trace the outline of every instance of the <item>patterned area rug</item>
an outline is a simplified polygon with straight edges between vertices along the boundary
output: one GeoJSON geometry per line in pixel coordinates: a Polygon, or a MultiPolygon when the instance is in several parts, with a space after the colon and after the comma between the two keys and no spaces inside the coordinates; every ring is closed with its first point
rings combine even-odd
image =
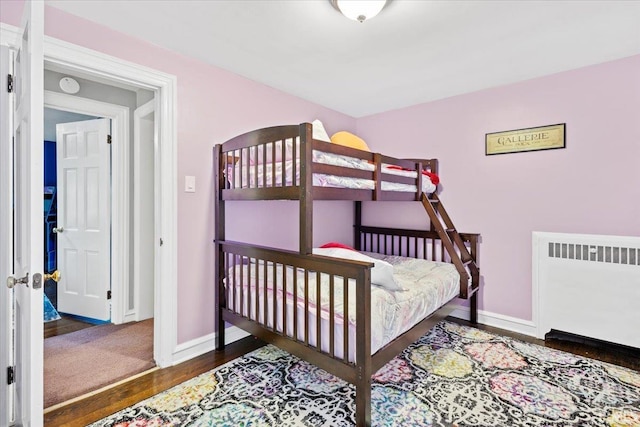
{"type": "MultiPolygon", "coordinates": [[[[441,322],[426,335],[381,369],[375,377],[372,389],[372,425],[377,426],[527,426],[563,427],[640,426],[640,373],[623,368],[447,322],[441,322]]],[[[335,377],[272,346],[266,346],[100,421],[95,426],[354,426],[354,387],[335,377]]]]}

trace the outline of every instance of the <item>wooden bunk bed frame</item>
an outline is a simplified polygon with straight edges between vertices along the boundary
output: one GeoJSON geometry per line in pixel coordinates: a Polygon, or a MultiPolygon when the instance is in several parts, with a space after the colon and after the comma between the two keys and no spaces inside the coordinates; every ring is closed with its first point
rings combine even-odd
{"type": "MultiPolygon", "coordinates": [[[[354,245],[357,250],[413,257],[453,263],[460,274],[460,297],[470,299],[470,321],[477,322],[477,292],[479,288],[479,270],[477,264],[479,234],[458,233],[436,194],[427,196],[421,192],[423,173],[411,178],[380,173],[382,163],[397,165],[409,169],[437,173],[437,159],[397,159],[376,153],[371,153],[312,139],[312,124],[304,123],[299,125],[281,126],[251,131],[214,147],[215,193],[215,225],[216,347],[219,351],[225,346],[225,321],[230,323],[355,385],[356,426],[368,426],[371,422],[371,376],[454,310],[449,302],[371,355],[371,263],[312,255],[313,241],[313,203],[317,200],[354,200],[354,245]],[[225,240],[225,202],[233,200],[276,200],[299,200],[299,251],[282,250],[225,240]],[[303,309],[293,303],[293,330],[287,326],[287,309],[279,306],[275,295],[267,305],[267,284],[256,284],[255,289],[247,288],[244,297],[242,284],[231,298],[225,284],[238,279],[227,275],[228,270],[251,263],[263,265],[266,278],[268,265],[272,266],[274,282],[278,266],[304,271],[305,285],[304,295],[297,295],[295,282],[293,300],[304,299],[303,309]],[[335,277],[355,280],[356,310],[355,343],[350,342],[346,320],[341,327],[334,317],[334,300],[332,295],[329,308],[329,327],[323,329],[320,322],[310,322],[308,278],[316,275],[317,292],[320,292],[320,274],[330,275],[331,296],[335,277]],[[362,225],[362,201],[420,201],[431,222],[430,230],[412,230],[362,225]],[[318,187],[313,185],[314,173],[369,179],[375,181],[375,190],[318,187]],[[313,150],[358,158],[375,164],[374,172],[313,162],[313,150]],[[247,162],[252,154],[273,169],[287,157],[295,159],[292,166],[294,178],[299,172],[299,180],[288,185],[283,178],[278,182],[274,174],[269,179],[263,167],[247,162]],[[381,191],[381,180],[416,185],[416,193],[381,191]],[[243,168],[254,168],[252,172],[268,185],[250,187],[243,181],[243,168]],[[334,333],[340,327],[344,328],[341,356],[334,333]],[[329,334],[330,348],[321,348],[320,336],[329,334]],[[287,147],[288,138],[300,141],[287,147]],[[355,356],[349,357],[349,348],[355,348],[355,356]],[[278,328],[279,321],[286,326],[278,328]],[[317,340],[310,339],[314,332],[317,340]]],[[[258,280],[257,266],[254,281],[258,280]]]]}

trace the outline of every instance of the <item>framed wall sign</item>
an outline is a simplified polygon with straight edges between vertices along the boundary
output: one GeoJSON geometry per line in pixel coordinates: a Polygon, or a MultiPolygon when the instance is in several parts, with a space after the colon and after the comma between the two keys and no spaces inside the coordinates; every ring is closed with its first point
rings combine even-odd
{"type": "Polygon", "coordinates": [[[560,124],[492,133],[486,134],[485,141],[485,155],[491,155],[542,150],[565,148],[565,123],[560,124]]]}

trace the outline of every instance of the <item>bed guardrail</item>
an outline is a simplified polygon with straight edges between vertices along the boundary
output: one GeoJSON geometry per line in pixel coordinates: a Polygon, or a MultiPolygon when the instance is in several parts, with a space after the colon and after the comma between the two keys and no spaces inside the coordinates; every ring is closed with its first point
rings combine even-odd
{"type": "Polygon", "coordinates": [[[222,319],[270,342],[277,342],[282,348],[295,354],[352,383],[356,381],[355,365],[367,365],[366,359],[358,360],[360,355],[371,355],[370,323],[371,315],[369,303],[371,291],[370,280],[371,263],[347,260],[316,255],[302,255],[295,252],[225,241],[217,242],[220,252],[221,266],[225,273],[218,285],[222,301],[218,305],[222,319]],[[355,298],[355,313],[350,313],[350,298],[355,298]],[[324,308],[318,311],[317,297],[323,298],[324,308]],[[352,325],[355,317],[355,332],[352,325]]]}
{"type": "Polygon", "coordinates": [[[374,191],[353,189],[340,192],[333,188],[315,188],[317,199],[373,200],[418,200],[421,192],[417,191],[414,198],[411,194],[381,190],[381,181],[399,184],[415,185],[417,189],[422,189],[423,174],[418,174],[415,178],[381,173],[383,163],[410,170],[418,170],[437,173],[437,159],[400,159],[312,139],[312,124],[304,123],[300,125],[278,126],[251,131],[225,142],[220,148],[220,169],[226,177],[222,190],[224,200],[243,199],[299,199],[303,186],[311,184],[311,175],[315,173],[370,180],[376,182],[374,191]],[[313,161],[312,151],[328,153],[332,155],[345,156],[376,166],[372,171],[344,166],[327,164],[313,161]]]}

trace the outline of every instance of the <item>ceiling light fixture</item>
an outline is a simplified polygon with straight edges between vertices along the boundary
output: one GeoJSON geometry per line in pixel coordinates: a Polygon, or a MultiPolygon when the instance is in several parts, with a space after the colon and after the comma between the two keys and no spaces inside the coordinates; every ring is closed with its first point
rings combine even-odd
{"type": "Polygon", "coordinates": [[[330,0],[330,2],[334,8],[341,12],[347,18],[361,22],[372,19],[374,17],[385,7],[387,0],[330,0]]]}

